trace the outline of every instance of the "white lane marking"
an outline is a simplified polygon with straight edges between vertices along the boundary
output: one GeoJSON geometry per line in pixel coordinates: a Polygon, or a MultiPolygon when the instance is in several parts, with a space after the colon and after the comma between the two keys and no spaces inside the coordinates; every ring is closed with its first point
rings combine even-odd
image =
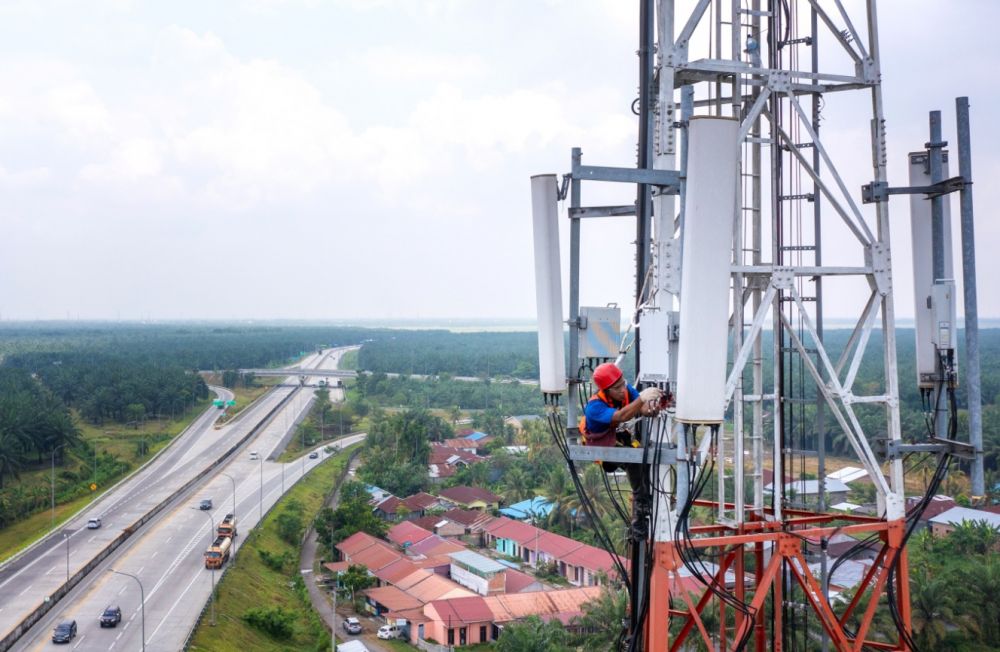
{"type": "MultiPolygon", "coordinates": [[[[87,541],[89,543],[93,542],[93,541],[96,537],[96,535],[92,535],[87,541]]],[[[109,526],[111,525],[109,522],[109,526]]]]}
{"type": "Polygon", "coordinates": [[[116,641],[122,637],[123,636],[123,632],[121,631],[117,634],[116,639],[116,641]]]}
{"type": "Polygon", "coordinates": [[[77,642],[73,647],[73,649],[75,649],[81,645],[86,636],[86,634],[85,634],[81,636],[77,642]]]}
{"type": "Polygon", "coordinates": [[[110,650],[114,649],[115,646],[117,642],[117,638],[114,642],[112,642],[108,649],[109,649],[109,652],[110,652],[110,650]]]}
{"type": "Polygon", "coordinates": [[[152,641],[161,627],[168,621],[172,612],[183,599],[190,588],[201,576],[200,568],[199,571],[195,573],[191,580],[180,595],[175,601],[163,618],[147,639],[147,643],[152,641]]]}
{"type": "Polygon", "coordinates": [[[19,594],[19,595],[23,595],[29,591],[33,588],[33,585],[29,585],[26,589],[19,594]]]}
{"type": "Polygon", "coordinates": [[[56,571],[58,567],[54,567],[45,573],[46,577],[47,576],[56,571]]]}
{"type": "Polygon", "coordinates": [[[137,575],[141,575],[142,571],[144,570],[144,566],[139,569],[138,569],[135,574],[137,575]]]}
{"type": "Polygon", "coordinates": [[[157,550],[152,553],[151,558],[156,556],[157,555],[159,551],[157,550]]]}
{"type": "Polygon", "coordinates": [[[165,543],[169,543],[173,537],[171,536],[165,540],[165,543]]]}
{"type": "Polygon", "coordinates": [[[123,627],[123,634],[125,630],[127,630],[128,627],[131,623],[132,621],[131,618],[128,622],[127,621],[123,627]]]}
{"type": "Polygon", "coordinates": [[[120,595],[126,590],[127,586],[123,586],[118,592],[118,595],[120,595]]]}

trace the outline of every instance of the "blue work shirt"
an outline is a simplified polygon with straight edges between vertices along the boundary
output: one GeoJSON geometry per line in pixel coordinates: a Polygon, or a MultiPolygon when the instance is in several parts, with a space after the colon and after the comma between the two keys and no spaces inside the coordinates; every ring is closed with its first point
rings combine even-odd
{"type": "MultiPolygon", "coordinates": [[[[614,432],[609,430],[614,413],[625,405],[614,406],[607,403],[595,396],[586,405],[584,413],[586,420],[585,424],[587,432],[592,436],[588,438],[588,445],[607,446],[615,446],[614,432]]],[[[629,403],[639,400],[639,392],[632,386],[626,383],[626,388],[629,398],[629,403]]]]}

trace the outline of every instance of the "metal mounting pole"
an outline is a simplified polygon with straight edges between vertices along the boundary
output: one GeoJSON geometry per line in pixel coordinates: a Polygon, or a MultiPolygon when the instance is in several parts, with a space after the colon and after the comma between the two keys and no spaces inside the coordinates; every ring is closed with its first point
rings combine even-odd
{"type": "Polygon", "coordinates": [[[970,130],[968,97],[958,97],[956,103],[958,141],[959,173],[965,182],[960,192],[964,309],[964,329],[967,363],[966,379],[970,442],[975,450],[971,476],[972,494],[979,497],[985,494],[983,461],[981,376],[978,334],[978,317],[972,183],[970,130]]]}

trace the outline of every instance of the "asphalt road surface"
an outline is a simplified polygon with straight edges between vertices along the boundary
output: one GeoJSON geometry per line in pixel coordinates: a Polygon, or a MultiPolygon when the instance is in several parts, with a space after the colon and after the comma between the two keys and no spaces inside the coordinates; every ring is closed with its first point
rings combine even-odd
{"type": "MultiPolygon", "coordinates": [[[[33,550],[0,572],[0,632],[7,633],[66,579],[67,553],[70,574],[80,569],[127,526],[203,470],[250,431],[281,400],[296,393],[258,434],[193,490],[177,499],[106,559],[15,644],[13,650],[38,650],[58,647],[51,642],[52,629],[61,620],[76,619],[79,633],[68,647],[74,650],[141,650],[144,637],[147,650],[180,650],[212,592],[213,572],[204,568],[203,554],[223,516],[235,511],[239,533],[235,541],[236,553],[226,565],[238,565],[240,541],[287,489],[327,456],[320,446],[318,459],[303,458],[283,465],[272,461],[286,432],[306,413],[313,391],[278,388],[249,408],[238,419],[216,430],[213,425],[218,411],[207,411],[159,457],[33,550]],[[101,628],[98,620],[106,605],[119,604],[123,617],[117,628],[101,628]],[[88,517],[100,514],[104,525],[98,530],[85,530],[88,517]],[[212,510],[196,509],[202,498],[212,498],[214,505],[212,510]],[[136,576],[139,581],[108,571],[112,569],[136,576]],[[250,451],[258,452],[258,460],[250,460],[250,451]],[[145,602],[140,599],[140,581],[145,602]]],[[[302,365],[336,366],[340,351],[310,357],[302,365]]],[[[346,446],[364,435],[356,435],[340,443],[346,446]]]]}

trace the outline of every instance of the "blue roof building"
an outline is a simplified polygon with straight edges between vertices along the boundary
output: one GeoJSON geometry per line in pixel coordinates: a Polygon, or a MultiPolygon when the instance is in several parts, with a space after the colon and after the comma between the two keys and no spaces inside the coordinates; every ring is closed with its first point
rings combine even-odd
{"type": "Polygon", "coordinates": [[[488,434],[482,432],[476,431],[463,438],[471,441],[478,441],[489,436],[488,434]]]}
{"type": "Polygon", "coordinates": [[[535,496],[534,498],[516,503],[507,507],[500,509],[499,512],[507,517],[522,521],[534,520],[547,517],[554,507],[554,502],[548,500],[542,496],[535,496]]]}

